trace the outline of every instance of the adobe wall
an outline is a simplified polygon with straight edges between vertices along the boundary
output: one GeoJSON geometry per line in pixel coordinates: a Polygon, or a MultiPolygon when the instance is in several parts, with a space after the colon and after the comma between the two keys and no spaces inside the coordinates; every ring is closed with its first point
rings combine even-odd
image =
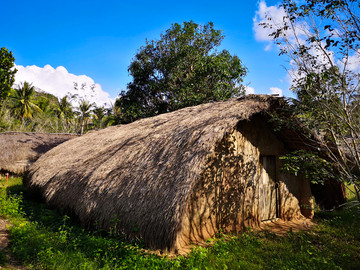
{"type": "Polygon", "coordinates": [[[240,122],[238,128],[239,132],[250,142],[253,147],[257,148],[260,154],[264,156],[269,155],[275,155],[276,161],[277,180],[279,185],[279,218],[286,220],[297,218],[302,215],[308,218],[313,218],[313,201],[309,181],[301,175],[296,176],[288,174],[281,173],[281,163],[279,157],[289,152],[284,145],[271,130],[270,124],[268,124],[258,116],[253,118],[250,122],[240,122]]]}
{"type": "MultiPolygon", "coordinates": [[[[278,157],[286,152],[284,146],[271,131],[269,126],[260,118],[256,118],[251,121],[242,121],[235,130],[220,142],[209,158],[206,168],[197,184],[193,189],[193,193],[188,201],[182,224],[175,245],[176,250],[192,242],[198,243],[212,237],[218,232],[236,232],[248,226],[255,227],[260,225],[259,208],[259,179],[261,170],[260,155],[274,155],[278,157]]],[[[309,182],[299,177],[280,174],[280,162],[276,162],[278,177],[278,189],[279,217],[286,220],[297,218],[303,214],[307,217],[312,217],[312,200],[309,182]],[[306,206],[301,208],[300,204],[306,206]]]]}

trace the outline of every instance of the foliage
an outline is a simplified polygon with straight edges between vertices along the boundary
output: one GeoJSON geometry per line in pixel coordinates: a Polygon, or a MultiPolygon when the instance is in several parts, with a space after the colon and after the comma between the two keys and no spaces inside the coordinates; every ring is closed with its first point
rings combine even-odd
{"type": "Polygon", "coordinates": [[[47,208],[44,204],[38,202],[34,196],[26,191],[22,185],[20,178],[13,178],[8,182],[2,181],[0,191],[0,215],[10,220],[14,225],[9,228],[11,243],[8,249],[13,257],[19,260],[29,269],[358,269],[360,265],[360,223],[359,206],[340,212],[320,212],[315,214],[319,225],[307,232],[293,233],[291,230],[283,236],[278,236],[270,232],[255,232],[248,230],[237,235],[225,235],[221,234],[215,239],[207,241],[208,247],[195,247],[188,256],[178,256],[174,258],[160,256],[145,252],[139,245],[125,242],[118,236],[99,231],[92,232],[84,230],[75,224],[72,219],[47,208]]]}
{"type": "Polygon", "coordinates": [[[15,74],[17,71],[14,67],[14,63],[15,59],[13,56],[11,50],[10,52],[4,47],[3,46],[0,50],[0,107],[1,107],[3,100],[7,98],[10,92],[12,86],[15,80],[15,74]]]}
{"type": "Polygon", "coordinates": [[[22,121],[27,120],[27,119],[31,120],[35,111],[39,112],[43,112],[42,111],[38,105],[36,105],[34,101],[35,87],[31,85],[31,84],[27,82],[23,82],[22,84],[15,89],[10,97],[13,102],[12,106],[14,114],[18,117],[22,119],[22,121]]]}
{"type": "Polygon", "coordinates": [[[292,77],[292,90],[297,94],[297,100],[293,100],[295,111],[301,118],[305,124],[319,134],[322,139],[322,148],[327,150],[328,159],[334,162],[341,179],[354,185],[357,196],[360,203],[360,102],[359,98],[360,90],[360,69],[357,64],[360,56],[360,5],[358,1],[352,0],[325,0],[321,1],[309,0],[301,1],[283,0],[281,6],[286,15],[281,24],[277,24],[268,16],[268,22],[262,25],[273,30],[272,36],[280,49],[280,54],[287,55],[290,59],[291,70],[289,72],[292,77]]]}
{"type": "Polygon", "coordinates": [[[107,112],[105,108],[103,107],[97,107],[92,110],[93,114],[93,123],[95,128],[100,129],[104,127],[104,122],[106,118],[106,114],[107,112]]]}
{"type": "Polygon", "coordinates": [[[323,183],[327,179],[333,178],[335,176],[332,168],[330,163],[326,160],[313,153],[302,150],[298,150],[285,155],[280,157],[283,163],[281,170],[284,172],[289,173],[295,175],[302,174],[313,183],[323,183]]]}
{"type": "Polygon", "coordinates": [[[68,96],[64,96],[64,97],[60,99],[58,105],[55,109],[55,113],[58,119],[62,130],[67,133],[74,132],[74,121],[75,115],[71,104],[68,100],[68,96]]]}
{"type": "Polygon", "coordinates": [[[226,49],[220,52],[216,51],[224,37],[220,30],[215,30],[212,23],[201,26],[191,21],[181,24],[174,23],[158,40],[146,41],[146,45],[140,48],[129,67],[129,71],[134,80],[127,85],[127,92],[122,92],[120,98],[115,102],[121,113],[121,122],[131,122],[139,118],[151,116],[211,101],[223,100],[241,94],[243,89],[240,85],[242,78],[246,74],[246,70],[237,56],[232,56],[226,49]]]}
{"type": "Polygon", "coordinates": [[[99,108],[87,101],[95,94],[95,85],[88,86],[84,83],[80,84],[74,83],[75,94],[66,96],[60,99],[51,94],[43,92],[28,82],[23,82],[14,89],[11,88],[15,80],[14,76],[16,72],[14,68],[14,56],[5,48],[1,48],[0,53],[0,132],[7,131],[40,132],[47,132],[52,133],[56,132],[75,133],[83,134],[89,130],[95,128],[103,128],[116,123],[119,115],[117,108],[111,109],[101,107],[99,108]],[[72,106],[71,103],[78,104],[77,108],[72,106]]]}
{"type": "Polygon", "coordinates": [[[80,126],[81,124],[80,134],[83,135],[84,133],[84,129],[87,129],[87,127],[91,114],[91,109],[93,106],[93,104],[91,104],[85,100],[81,100],[81,101],[79,104],[78,110],[79,116],[80,126]]]}
{"type": "MultiPolygon", "coordinates": [[[[9,97],[5,99],[0,107],[0,132],[7,131],[39,132],[56,133],[76,133],[83,134],[94,128],[104,128],[116,122],[116,110],[113,108],[98,107],[94,104],[90,104],[87,99],[80,91],[85,90],[87,84],[83,84],[79,87],[76,83],[74,87],[77,92],[73,95],[67,95],[60,99],[51,94],[43,92],[25,81],[15,89],[12,89],[9,97]],[[78,107],[73,107],[71,103],[78,104],[78,107]]],[[[90,86],[90,92],[94,92],[95,85],[90,86]]]]}
{"type": "Polygon", "coordinates": [[[12,130],[12,124],[17,120],[12,116],[11,111],[11,110],[8,105],[8,99],[5,99],[0,107],[0,131],[12,130]]]}

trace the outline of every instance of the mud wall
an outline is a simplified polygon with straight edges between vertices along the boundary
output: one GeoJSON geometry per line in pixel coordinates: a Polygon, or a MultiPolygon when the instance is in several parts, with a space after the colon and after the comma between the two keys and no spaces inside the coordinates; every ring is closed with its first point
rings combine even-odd
{"type": "Polygon", "coordinates": [[[280,163],[278,157],[286,152],[285,146],[277,138],[266,123],[260,118],[256,118],[251,121],[241,121],[236,128],[218,144],[208,160],[207,166],[193,190],[192,194],[188,201],[182,224],[175,245],[177,249],[192,242],[198,243],[212,237],[218,232],[236,232],[248,226],[255,227],[261,224],[259,204],[259,180],[262,170],[262,166],[260,162],[260,156],[272,155],[276,157],[278,217],[287,220],[302,216],[312,217],[312,200],[309,182],[301,177],[280,174],[280,163]]]}

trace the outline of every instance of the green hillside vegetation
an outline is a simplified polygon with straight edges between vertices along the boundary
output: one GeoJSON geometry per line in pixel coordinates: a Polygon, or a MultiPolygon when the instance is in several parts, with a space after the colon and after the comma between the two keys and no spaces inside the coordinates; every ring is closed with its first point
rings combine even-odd
{"type": "Polygon", "coordinates": [[[0,109],[0,132],[11,131],[34,132],[57,133],[83,133],[93,129],[103,128],[113,123],[113,114],[111,109],[107,109],[91,104],[85,100],[79,100],[79,107],[73,107],[69,101],[71,99],[67,96],[60,99],[51,94],[39,90],[29,83],[25,82],[23,84],[10,90],[9,94],[4,100],[0,109]]]}

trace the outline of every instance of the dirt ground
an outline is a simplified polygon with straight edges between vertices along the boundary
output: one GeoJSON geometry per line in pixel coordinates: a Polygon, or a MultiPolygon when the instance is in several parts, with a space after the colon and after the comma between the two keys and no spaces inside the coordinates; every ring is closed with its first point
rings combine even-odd
{"type": "Polygon", "coordinates": [[[1,250],[5,249],[8,245],[9,241],[9,235],[6,226],[7,224],[5,220],[0,219],[0,250],[1,250]]]}
{"type": "Polygon", "coordinates": [[[312,220],[305,218],[299,218],[301,219],[296,219],[289,221],[285,221],[280,219],[276,219],[268,221],[262,222],[261,226],[260,226],[259,230],[265,230],[269,231],[278,235],[284,235],[291,231],[293,232],[306,231],[310,230],[312,226],[316,225],[315,224],[312,220]]]}
{"type": "MultiPolygon", "coordinates": [[[[9,225],[9,223],[7,221],[0,218],[0,252],[6,249],[9,244],[9,234],[7,228],[9,225]]],[[[7,251],[5,250],[5,252],[7,259],[8,263],[4,266],[0,266],[0,269],[26,269],[18,263],[15,259],[11,258],[7,251]]]]}

